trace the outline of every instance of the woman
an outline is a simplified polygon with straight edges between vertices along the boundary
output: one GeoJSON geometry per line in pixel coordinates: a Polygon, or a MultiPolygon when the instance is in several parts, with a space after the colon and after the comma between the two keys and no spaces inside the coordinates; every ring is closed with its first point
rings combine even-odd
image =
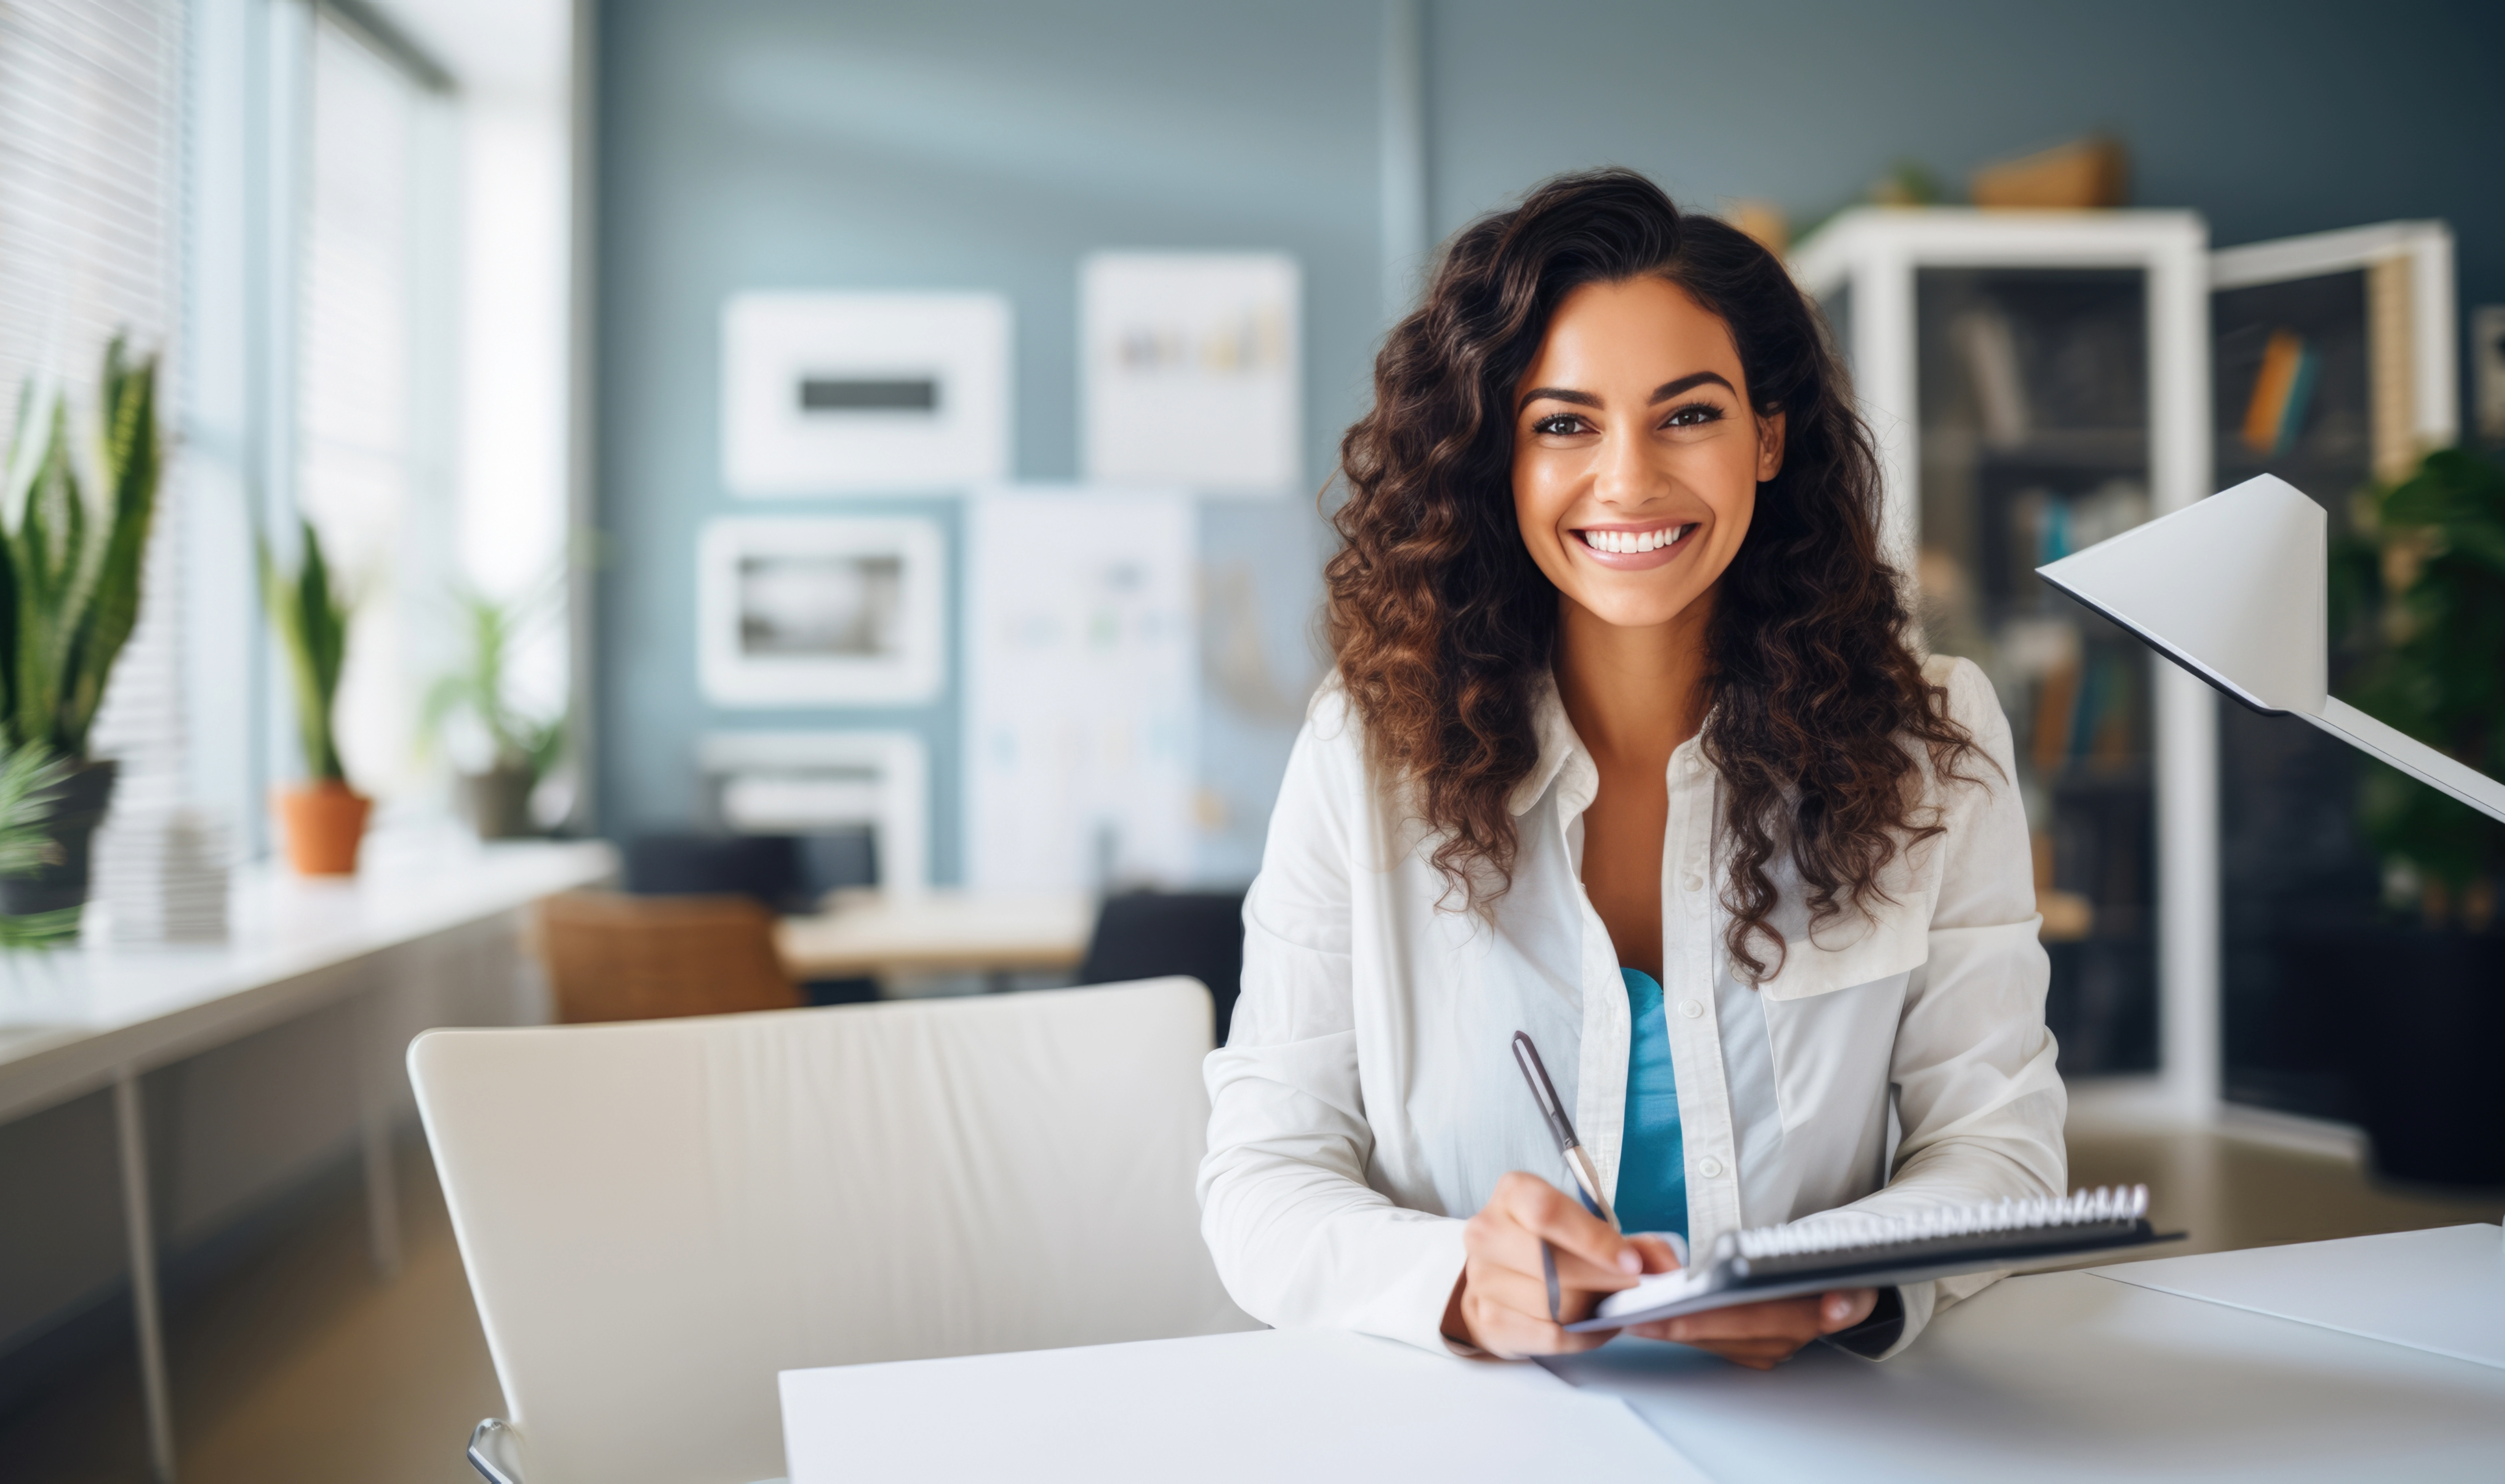
{"type": "MultiPolygon", "coordinates": [[[[1814,312],[1774,257],[1720,221],[1682,214],[1642,176],[1615,170],[1558,179],[1453,239],[1419,310],[1394,330],[1377,362],[1375,406],[1344,439],[1343,547],[1326,568],[1336,667],[1294,750],[1246,912],[1245,982],[1228,1044],[1208,1060],[1213,1120],[1200,1184],[1206,1237],[1236,1302],[1272,1325],[1343,1326],[1465,1353],[1544,1355],[1601,1343],[1551,1322],[1539,1243],[1554,1245],[1570,1319],[1677,1257],[1661,1237],[1622,1238],[1558,1189],[1564,1167],[1509,1052],[1517,1029],[1534,1037],[1629,1232],[1676,1232],[1706,1251],[1719,1233],[1846,1207],[1880,1213],[2062,1190],[2065,1101],[2041,1009],[2047,978],[2007,725],[1974,665],[1915,654],[1897,579],[1878,554],[1876,458],[1814,312]]],[[[1947,1281],[1741,1306],[1640,1328],[1766,1367],[1821,1334],[1872,1358],[1907,1345],[1940,1305],[1989,1280],[1947,1281]]]]}

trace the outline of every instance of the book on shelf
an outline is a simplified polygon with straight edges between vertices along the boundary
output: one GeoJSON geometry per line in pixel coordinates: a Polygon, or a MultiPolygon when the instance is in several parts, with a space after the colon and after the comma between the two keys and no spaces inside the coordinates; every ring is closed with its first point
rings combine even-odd
{"type": "Polygon", "coordinates": [[[2001,450],[2016,449],[2028,442],[2032,420],[2022,372],[2015,333],[2008,317],[1997,309],[1978,308],[1959,315],[1953,323],[1951,333],[1964,360],[1972,386],[1985,445],[2001,450]]]}
{"type": "Polygon", "coordinates": [[[2319,366],[2319,355],[2297,332],[2283,327],[2274,331],[2266,342],[2254,387],[2247,404],[2240,437],[2246,448],[2258,457],[2284,457],[2293,447],[2311,398],[2319,366]]]}

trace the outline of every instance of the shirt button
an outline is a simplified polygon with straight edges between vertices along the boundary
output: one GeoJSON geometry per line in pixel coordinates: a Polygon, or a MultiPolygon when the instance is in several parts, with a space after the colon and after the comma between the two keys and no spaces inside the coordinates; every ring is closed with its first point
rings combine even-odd
{"type": "Polygon", "coordinates": [[[1692,1019],[1701,1017],[1704,1012],[1703,1007],[1698,1001],[1691,999],[1682,1002],[1680,1007],[1681,1013],[1685,1016],[1692,1019]]]}
{"type": "Polygon", "coordinates": [[[1702,876],[1698,873],[1691,871],[1682,877],[1681,883],[1684,889],[1690,892],[1696,892],[1703,890],[1704,882],[1702,876]]]}
{"type": "Polygon", "coordinates": [[[1698,1167],[1701,1174],[1708,1178],[1718,1178],[1722,1173],[1723,1167],[1719,1159],[1712,1156],[1706,1156],[1699,1163],[1698,1167]]]}

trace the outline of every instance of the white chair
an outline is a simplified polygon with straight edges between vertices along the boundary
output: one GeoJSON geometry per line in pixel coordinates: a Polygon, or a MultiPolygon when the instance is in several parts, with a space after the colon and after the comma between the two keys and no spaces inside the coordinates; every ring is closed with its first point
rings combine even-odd
{"type": "Polygon", "coordinates": [[[1199,1064],[1211,1042],[1211,997],[1195,979],[1172,978],[1084,989],[612,1025],[428,1032],[409,1048],[412,1080],[511,1417],[481,1424],[472,1454],[483,1474],[535,1484],[742,1484],[783,1472],[776,1374],[780,1369],[1201,1334],[1257,1327],[1227,1300],[1201,1241],[1192,1185],[1208,1120],[1199,1064]]]}

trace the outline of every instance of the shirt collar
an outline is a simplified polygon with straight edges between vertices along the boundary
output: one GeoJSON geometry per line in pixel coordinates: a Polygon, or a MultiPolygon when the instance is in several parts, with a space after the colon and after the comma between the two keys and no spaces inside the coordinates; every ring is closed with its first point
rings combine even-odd
{"type": "MultiPolygon", "coordinates": [[[[1563,774],[1568,797],[1561,799],[1560,817],[1571,818],[1588,805],[1597,791],[1597,768],[1565,711],[1552,670],[1544,670],[1538,675],[1534,702],[1534,725],[1539,750],[1533,768],[1510,792],[1506,804],[1511,815],[1519,817],[1533,809],[1563,774]]],[[[1690,738],[1672,754],[1671,765],[1675,771],[1685,755],[1698,755],[1698,760],[1689,765],[1702,766],[1700,737],[1690,738]]]]}
{"type": "Polygon", "coordinates": [[[1534,724],[1539,750],[1533,769],[1515,786],[1508,798],[1508,811],[1517,818],[1534,808],[1570,760],[1579,761],[1584,770],[1592,770],[1589,757],[1565,711],[1552,671],[1543,669],[1537,677],[1534,707],[1534,724]]]}

